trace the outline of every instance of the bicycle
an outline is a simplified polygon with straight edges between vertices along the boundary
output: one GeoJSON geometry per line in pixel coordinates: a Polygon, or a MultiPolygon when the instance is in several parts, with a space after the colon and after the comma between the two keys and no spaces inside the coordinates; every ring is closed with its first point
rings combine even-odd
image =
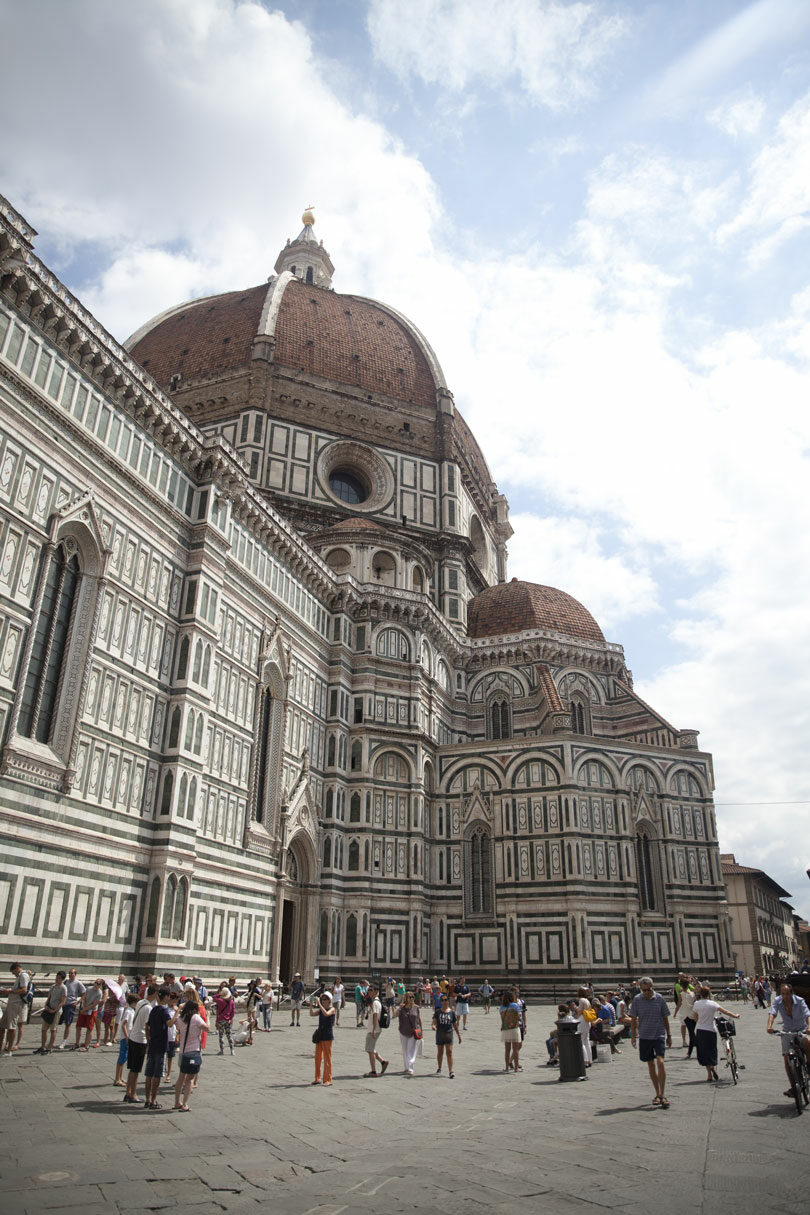
{"type": "Polygon", "coordinates": [[[805,1108],[810,1102],[810,1072],[802,1044],[802,1036],[800,1032],[792,1030],[779,1030],[779,1035],[783,1038],[791,1038],[791,1048],[785,1056],[787,1063],[792,1093],[796,1106],[797,1112],[800,1116],[805,1108]]]}
{"type": "Polygon", "coordinates": [[[717,1032],[723,1044],[725,1059],[725,1066],[730,1069],[733,1083],[738,1084],[738,1072],[744,1069],[744,1065],[740,1064],[737,1059],[734,1038],[736,1034],[736,1028],[733,1021],[725,1017],[717,1017],[716,1022],[717,1032]]]}

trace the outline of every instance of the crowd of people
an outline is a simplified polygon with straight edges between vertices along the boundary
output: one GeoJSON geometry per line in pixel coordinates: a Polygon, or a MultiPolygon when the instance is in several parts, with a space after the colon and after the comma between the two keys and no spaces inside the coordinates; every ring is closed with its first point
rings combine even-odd
{"type": "MultiPolygon", "coordinates": [[[[209,1034],[215,1035],[220,1057],[253,1043],[254,1032],[270,1032],[276,994],[270,981],[253,978],[241,992],[234,975],[209,992],[199,976],[137,975],[129,984],[123,974],[82,983],[72,968],[58,971],[40,1010],[41,1043],[32,1053],[45,1056],[58,1049],[85,1052],[107,1046],[119,1048],[113,1084],[124,1089],[123,1101],[156,1111],[161,1083],[174,1084],[174,1111],[189,1112],[209,1034]],[[142,1072],[145,1082],[143,1099],[137,1093],[142,1072]]],[[[669,995],[657,992],[649,976],[599,994],[585,982],[573,998],[558,1005],[556,1018],[546,1039],[547,1067],[560,1066],[560,1034],[578,1034],[583,1070],[590,1067],[600,1048],[621,1055],[620,1041],[627,1037],[648,1069],[653,1091],[652,1105],[667,1109],[665,1052],[672,1047],[671,1016],[680,1026],[681,1047],[705,1069],[708,1083],[718,1081],[717,1017],[736,1020],[739,1014],[714,1000],[709,984],[681,972],[669,995]]],[[[308,1004],[310,1018],[318,1020],[311,1039],[315,1046],[314,1085],[331,1086],[333,1037],[343,1009],[354,1000],[355,1026],[365,1031],[366,1079],[384,1076],[391,1062],[381,1051],[383,1031],[397,1021],[404,1077],[412,1077],[429,1027],[436,1051],[436,1074],[455,1079],[454,1049],[467,1029],[473,992],[464,976],[421,977],[409,990],[402,979],[360,980],[349,993],[340,977],[308,994],[300,973],[296,972],[289,988],[290,1027],[300,1028],[302,1009],[308,1004]]],[[[771,982],[759,976],[753,980],[741,977],[736,993],[768,1009],[767,1030],[799,1033],[810,1066],[810,1008],[787,980],[771,982]]],[[[521,1055],[528,1029],[527,1005],[515,983],[497,992],[486,979],[474,990],[486,1016],[497,1001],[505,1073],[523,1072],[521,1055]]],[[[0,1024],[0,1055],[18,1051],[32,1006],[33,975],[17,962],[11,965],[12,984],[0,1024]]],[[[790,1048],[790,1037],[783,1036],[783,1054],[790,1048]]]]}

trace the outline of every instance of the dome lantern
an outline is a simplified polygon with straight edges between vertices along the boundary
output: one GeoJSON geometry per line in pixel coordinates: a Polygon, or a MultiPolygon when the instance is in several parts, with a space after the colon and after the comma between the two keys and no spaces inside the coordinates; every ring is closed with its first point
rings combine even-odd
{"type": "Polygon", "coordinates": [[[279,275],[287,271],[305,283],[328,289],[332,287],[332,279],[334,268],[328,253],[323,246],[322,242],[318,242],[313,231],[315,220],[313,207],[309,205],[304,209],[301,219],[303,226],[301,231],[294,241],[288,241],[278,256],[274,268],[279,275]]]}

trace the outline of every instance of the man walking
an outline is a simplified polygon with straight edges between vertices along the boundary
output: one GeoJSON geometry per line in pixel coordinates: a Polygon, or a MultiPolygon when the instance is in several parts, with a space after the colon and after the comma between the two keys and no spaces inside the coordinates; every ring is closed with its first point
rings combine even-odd
{"type": "Polygon", "coordinates": [[[631,1045],[635,1048],[638,1043],[640,1061],[647,1063],[655,1094],[652,1102],[654,1106],[669,1108],[669,1102],[665,1095],[666,1071],[664,1061],[666,1047],[671,1047],[671,1038],[668,1007],[664,997],[654,991],[652,978],[645,976],[639,980],[640,993],[634,997],[630,1007],[631,1027],[631,1045]]]}
{"type": "Polygon", "coordinates": [[[389,1065],[389,1060],[383,1058],[377,1051],[377,1040],[381,1032],[380,1020],[382,1011],[382,1006],[376,986],[372,984],[368,988],[368,995],[370,999],[369,1011],[370,1027],[366,1035],[365,1048],[369,1058],[370,1071],[364,1074],[366,1078],[377,1077],[376,1062],[380,1063],[381,1067],[380,1074],[384,1074],[389,1065]]]}

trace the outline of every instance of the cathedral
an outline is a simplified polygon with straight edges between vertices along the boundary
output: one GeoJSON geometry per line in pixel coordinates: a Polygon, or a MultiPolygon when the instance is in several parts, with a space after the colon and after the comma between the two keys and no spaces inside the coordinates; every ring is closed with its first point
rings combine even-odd
{"type": "Polygon", "coordinates": [[[308,212],[262,284],[184,303],[148,321],[122,347],[35,255],[33,230],[9,202],[0,198],[0,835],[0,920],[5,947],[41,974],[69,962],[84,972],[159,971],[292,977],[465,973],[471,980],[518,978],[531,990],[548,992],[587,976],[597,984],[684,967],[718,979],[733,967],[714,810],[712,761],[691,729],[677,729],[636,695],[621,645],[607,640],[588,609],[564,591],[507,576],[508,509],[425,336],[393,306],[333,289],[334,267],[308,212]]]}

